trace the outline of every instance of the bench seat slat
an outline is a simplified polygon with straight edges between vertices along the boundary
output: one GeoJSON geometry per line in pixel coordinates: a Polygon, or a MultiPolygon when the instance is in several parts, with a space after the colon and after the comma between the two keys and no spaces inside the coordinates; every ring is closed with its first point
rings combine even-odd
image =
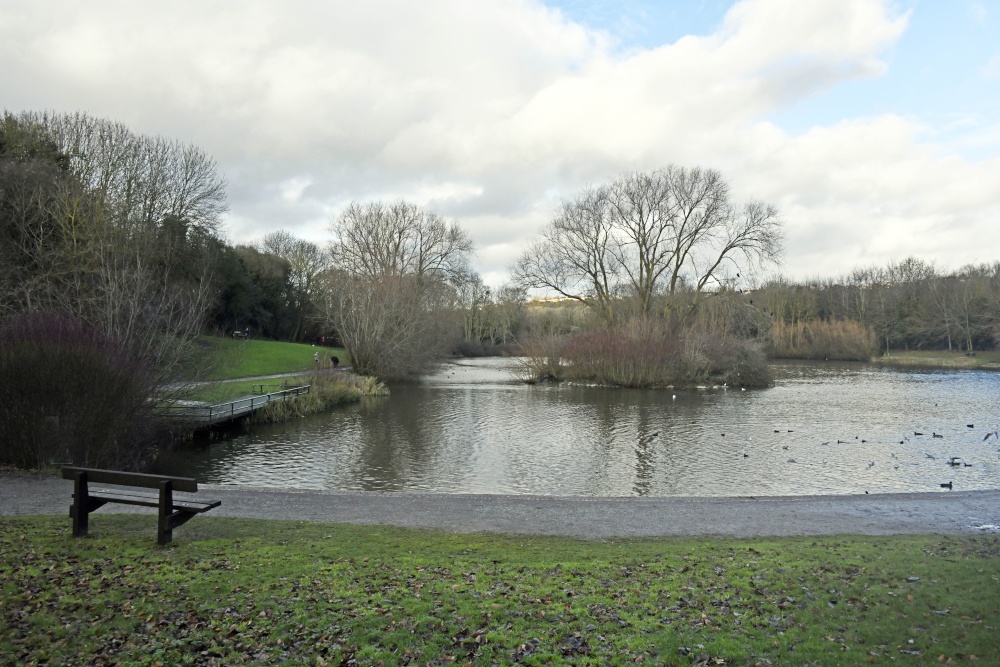
{"type": "MultiPolygon", "coordinates": [[[[100,489],[89,493],[89,497],[115,503],[130,504],[139,506],[158,507],[159,503],[158,495],[134,492],[100,489]]],[[[212,501],[206,502],[173,498],[172,509],[196,512],[204,512],[219,506],[222,501],[212,501]]]]}

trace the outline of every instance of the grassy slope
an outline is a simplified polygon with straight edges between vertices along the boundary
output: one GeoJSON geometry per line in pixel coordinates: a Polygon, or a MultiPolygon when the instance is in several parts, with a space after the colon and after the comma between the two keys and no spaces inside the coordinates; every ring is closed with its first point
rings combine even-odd
{"type": "Polygon", "coordinates": [[[199,339],[200,352],[188,370],[192,379],[205,380],[220,380],[250,377],[314,369],[313,355],[318,352],[323,362],[328,365],[330,356],[338,356],[343,364],[349,363],[346,351],[341,348],[325,348],[304,344],[250,339],[246,341],[214,337],[203,337],[199,339]]]}
{"type": "Polygon", "coordinates": [[[305,344],[258,340],[246,341],[215,337],[201,337],[199,341],[198,353],[183,373],[189,379],[201,382],[218,381],[210,384],[196,384],[184,390],[181,397],[186,399],[214,403],[227,401],[254,394],[254,386],[263,383],[280,384],[286,379],[291,383],[309,383],[316,366],[312,356],[318,352],[325,367],[329,367],[330,356],[336,355],[343,365],[349,363],[346,351],[341,348],[323,348],[305,344]],[[264,376],[306,370],[305,376],[266,380],[230,381],[239,378],[264,376]]]}
{"type": "Polygon", "coordinates": [[[72,540],[66,517],[0,518],[0,660],[10,664],[118,662],[129,664],[511,664],[802,664],[929,663],[976,660],[981,664],[1000,664],[1000,537],[844,537],[761,540],[651,540],[599,543],[550,538],[459,535],[384,528],[198,517],[177,531],[172,548],[155,547],[155,517],[144,515],[96,515],[91,522],[91,538],[72,540]]]}

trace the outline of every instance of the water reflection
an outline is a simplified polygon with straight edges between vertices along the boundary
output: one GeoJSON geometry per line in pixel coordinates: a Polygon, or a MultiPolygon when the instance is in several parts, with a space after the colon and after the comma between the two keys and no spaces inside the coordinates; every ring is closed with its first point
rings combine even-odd
{"type": "Polygon", "coordinates": [[[392,396],[286,424],[263,427],[209,448],[186,448],[161,461],[160,471],[194,476],[206,482],[287,488],[602,496],[737,496],[941,491],[940,484],[952,480],[956,489],[1000,489],[1000,441],[982,439],[986,432],[999,428],[1000,374],[981,372],[902,372],[860,364],[781,363],[776,366],[777,386],[766,391],[698,390],[676,392],[559,385],[527,386],[514,381],[508,371],[509,360],[485,359],[452,364],[419,385],[394,387],[392,396]],[[956,455],[973,465],[954,469],[945,462],[956,455]]]}

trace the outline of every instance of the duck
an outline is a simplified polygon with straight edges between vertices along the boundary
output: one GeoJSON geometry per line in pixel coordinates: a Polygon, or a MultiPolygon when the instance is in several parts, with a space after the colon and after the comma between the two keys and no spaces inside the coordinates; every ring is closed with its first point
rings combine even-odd
{"type": "Polygon", "coordinates": [[[953,487],[953,483],[954,482],[950,481],[947,483],[941,483],[940,486],[942,488],[952,489],[953,487]]]}

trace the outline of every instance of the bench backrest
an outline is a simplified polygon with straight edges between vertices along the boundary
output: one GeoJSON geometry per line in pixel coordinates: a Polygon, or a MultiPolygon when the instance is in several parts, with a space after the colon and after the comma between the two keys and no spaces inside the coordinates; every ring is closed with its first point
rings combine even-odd
{"type": "Polygon", "coordinates": [[[103,484],[111,484],[149,488],[159,488],[161,481],[170,481],[174,491],[197,492],[197,481],[192,478],[188,478],[158,475],[77,467],[62,467],[62,475],[64,479],[75,479],[76,474],[81,472],[86,474],[88,482],[103,484]]]}

